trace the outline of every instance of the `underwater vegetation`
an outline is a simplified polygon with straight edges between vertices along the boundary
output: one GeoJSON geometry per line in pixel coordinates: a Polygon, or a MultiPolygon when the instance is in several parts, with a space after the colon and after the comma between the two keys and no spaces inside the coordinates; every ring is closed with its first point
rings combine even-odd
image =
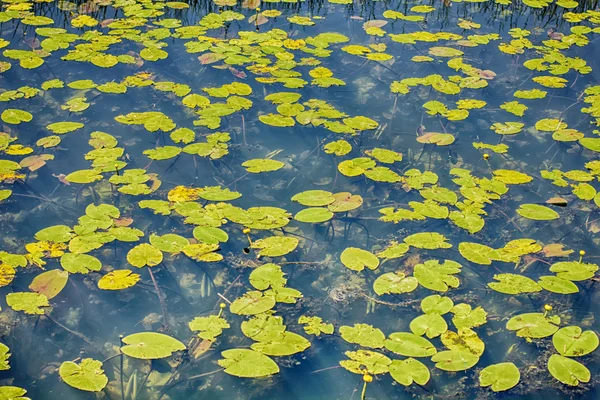
{"type": "Polygon", "coordinates": [[[7,0],[0,7],[0,399],[304,399],[597,398],[600,382],[598,265],[600,237],[600,14],[597,1],[551,0],[372,1],[222,0],[181,2],[150,0],[7,0]]]}

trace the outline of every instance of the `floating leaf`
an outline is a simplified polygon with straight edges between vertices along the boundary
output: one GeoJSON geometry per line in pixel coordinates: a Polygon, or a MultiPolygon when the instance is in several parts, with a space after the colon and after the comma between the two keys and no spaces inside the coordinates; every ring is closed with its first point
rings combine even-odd
{"type": "Polygon", "coordinates": [[[540,276],[539,279],[538,284],[544,289],[554,293],[567,294],[571,294],[579,292],[577,285],[570,281],[556,276],[540,276]]]}
{"type": "Polygon", "coordinates": [[[252,271],[249,277],[249,281],[256,289],[265,290],[271,287],[284,287],[288,280],[284,278],[284,274],[279,265],[268,263],[260,266],[252,271]]]}
{"type": "Polygon", "coordinates": [[[545,314],[537,313],[527,313],[512,317],[506,324],[506,329],[516,331],[517,336],[528,338],[542,338],[553,335],[558,329],[557,323],[558,325],[560,322],[560,318],[546,318],[545,314]]]}
{"type": "Polygon", "coordinates": [[[567,261],[563,262],[558,262],[551,265],[550,271],[557,273],[557,277],[568,280],[573,281],[581,281],[589,279],[595,277],[595,272],[599,269],[596,264],[579,262],[573,261],[567,261]]]}
{"type": "Polygon", "coordinates": [[[436,368],[447,371],[451,371],[453,372],[466,370],[471,368],[479,362],[479,357],[469,352],[455,350],[453,351],[445,351],[439,352],[432,357],[431,361],[435,363],[436,368]]]}
{"type": "Polygon", "coordinates": [[[320,223],[325,222],[333,218],[333,213],[329,209],[322,207],[312,207],[302,210],[295,215],[294,214],[294,219],[301,222],[310,223],[320,223]]]}
{"type": "Polygon", "coordinates": [[[230,239],[228,235],[224,230],[214,227],[206,226],[199,226],[194,229],[193,234],[194,238],[203,243],[210,244],[216,244],[226,242],[230,239]]]}
{"type": "Polygon", "coordinates": [[[353,327],[347,326],[340,326],[339,331],[341,336],[347,343],[354,343],[364,347],[375,348],[380,348],[384,347],[385,334],[382,331],[367,324],[356,323],[353,327]]]}
{"type": "Polygon", "coordinates": [[[550,356],[548,363],[548,369],[552,376],[562,383],[571,386],[578,386],[580,382],[588,383],[592,377],[590,371],[582,364],[572,359],[556,354],[550,356]]]}
{"type": "Polygon", "coordinates": [[[488,283],[489,287],[498,292],[506,294],[511,294],[532,293],[541,291],[543,288],[530,278],[521,275],[513,274],[496,274],[493,278],[500,282],[494,282],[488,283]]]}
{"type": "Polygon", "coordinates": [[[378,295],[389,294],[399,294],[411,292],[417,288],[418,284],[418,280],[413,277],[408,277],[402,272],[398,271],[394,272],[386,273],[378,277],[373,284],[373,289],[378,295]]]}
{"type": "Polygon", "coordinates": [[[379,259],[374,255],[370,252],[362,249],[351,247],[349,247],[344,250],[340,256],[341,262],[348,268],[352,270],[360,272],[366,267],[374,271],[379,265],[379,259]]]}
{"type": "Polygon", "coordinates": [[[125,354],[133,358],[151,360],[165,358],[170,356],[176,351],[186,350],[186,346],[178,340],[167,335],[153,332],[142,332],[126,336],[121,340],[125,345],[121,347],[121,351],[125,354]]]}
{"type": "Polygon", "coordinates": [[[512,362],[506,362],[504,363],[493,364],[482,369],[479,375],[479,383],[481,387],[491,387],[492,391],[499,392],[509,390],[518,384],[520,380],[520,373],[517,367],[512,362]]]}
{"type": "Polygon", "coordinates": [[[517,210],[516,209],[517,213],[523,217],[534,220],[553,220],[559,218],[559,214],[553,210],[547,207],[535,204],[521,204],[517,210]]]}
{"type": "Polygon", "coordinates": [[[44,294],[29,292],[14,292],[6,295],[6,302],[14,311],[22,311],[26,314],[39,315],[44,315],[44,310],[40,307],[47,307],[50,305],[48,299],[44,294]]]}
{"type": "Polygon", "coordinates": [[[245,167],[248,172],[253,173],[269,172],[278,170],[282,168],[285,164],[280,161],[269,159],[253,159],[244,162],[241,166],[245,167]]]}
{"type": "Polygon", "coordinates": [[[422,311],[426,314],[436,314],[443,315],[447,313],[452,309],[454,305],[453,301],[449,297],[441,296],[436,294],[425,297],[421,302],[421,307],[422,311]]]}
{"type": "Polygon", "coordinates": [[[323,322],[322,318],[315,316],[307,317],[309,316],[299,316],[298,323],[304,325],[304,330],[307,334],[311,334],[319,336],[323,333],[326,334],[334,334],[334,328],[333,324],[323,322]]]}
{"type": "Polygon", "coordinates": [[[414,277],[418,280],[419,284],[431,290],[446,292],[450,287],[455,288],[459,286],[460,282],[453,274],[456,274],[460,272],[462,267],[459,263],[451,260],[445,260],[442,264],[437,260],[429,260],[421,264],[416,265],[413,273],[414,277]]]}
{"type": "Polygon", "coordinates": [[[79,364],[70,361],[66,361],[62,363],[59,369],[59,375],[64,382],[73,387],[81,390],[93,392],[101,392],[108,383],[108,378],[105,374],[102,368],[102,362],[88,358],[83,358],[79,364]]]}
{"type": "Polygon", "coordinates": [[[421,362],[412,358],[408,358],[404,360],[393,360],[389,367],[389,372],[392,378],[399,383],[405,386],[409,386],[414,382],[420,385],[426,385],[430,378],[430,373],[428,368],[421,362]]]}
{"type": "Polygon", "coordinates": [[[417,317],[410,322],[410,330],[415,334],[420,336],[425,335],[430,339],[441,335],[448,330],[448,326],[446,322],[443,317],[438,314],[425,314],[417,317]]]}
{"type": "MultiPolygon", "coordinates": [[[[177,234],[166,234],[161,236],[154,234],[150,234],[149,240],[152,246],[162,252],[175,253],[180,253],[184,247],[190,244],[189,240],[177,234]]],[[[149,251],[153,251],[154,254],[149,257],[159,259],[159,261],[145,262],[146,265],[152,266],[162,262],[162,253],[159,257],[157,252],[144,245],[144,247],[149,251]]],[[[140,260],[135,262],[143,262],[140,260]]],[[[134,257],[138,258],[138,256],[131,256],[134,257]]],[[[147,258],[149,256],[143,256],[147,258]]],[[[138,266],[133,264],[131,265],[138,266]]],[[[129,254],[128,259],[129,261],[129,254]]]]}
{"type": "Polygon", "coordinates": [[[98,288],[105,290],[120,290],[128,288],[134,286],[140,279],[140,275],[133,273],[129,270],[113,270],[102,277],[98,282],[98,288]]]}
{"type": "Polygon", "coordinates": [[[255,249],[259,249],[258,255],[261,257],[277,257],[285,255],[293,251],[297,247],[299,240],[293,237],[275,236],[257,240],[252,243],[250,247],[255,249]]]}
{"type": "Polygon", "coordinates": [[[5,123],[12,124],[19,124],[22,122],[30,122],[33,118],[32,114],[28,112],[22,110],[14,109],[5,109],[0,116],[0,117],[5,123]]]}
{"type": "Polygon", "coordinates": [[[293,332],[284,332],[284,333],[269,341],[262,341],[251,345],[252,349],[266,355],[275,356],[289,356],[306,350],[311,344],[307,339],[293,332]]]}
{"type": "Polygon", "coordinates": [[[421,232],[406,237],[404,240],[405,243],[413,247],[424,249],[441,249],[450,248],[453,246],[445,241],[449,240],[443,235],[436,232],[421,232]]]}
{"type": "Polygon", "coordinates": [[[163,255],[161,251],[157,248],[147,243],[143,243],[136,246],[129,251],[127,255],[127,261],[132,265],[138,268],[146,266],[152,267],[161,263],[163,259],[163,255]]]}
{"type": "Polygon", "coordinates": [[[63,290],[67,283],[68,279],[68,272],[58,269],[47,271],[35,277],[29,287],[31,291],[45,295],[47,299],[51,299],[55,297],[63,290]]]}
{"type": "Polygon", "coordinates": [[[190,321],[188,325],[191,331],[199,331],[198,336],[202,339],[211,341],[215,340],[217,336],[221,335],[224,329],[230,328],[229,324],[226,320],[221,317],[215,315],[211,315],[207,317],[197,317],[190,321]]]}
{"type": "Polygon", "coordinates": [[[385,340],[384,345],[387,349],[395,353],[408,357],[428,357],[434,355],[437,351],[434,345],[428,340],[413,333],[405,332],[397,332],[389,335],[388,339],[385,340]]]}
{"type": "Polygon", "coordinates": [[[86,274],[92,271],[100,271],[102,268],[102,263],[96,257],[86,254],[82,254],[66,253],[61,257],[60,261],[61,267],[70,273],[77,273],[86,274]]]}
{"type": "Polygon", "coordinates": [[[340,361],[340,365],[347,370],[356,374],[380,374],[387,373],[392,360],[380,353],[367,350],[360,350],[356,351],[346,351],[345,354],[351,360],[344,360],[340,361]]]}
{"type": "Polygon", "coordinates": [[[464,351],[469,352],[479,357],[483,354],[485,347],[484,343],[474,331],[469,328],[460,328],[457,333],[449,330],[445,332],[441,335],[441,341],[449,350],[458,351],[464,351]]]}
{"type": "Polygon", "coordinates": [[[221,353],[223,359],[218,360],[219,365],[224,368],[224,372],[230,375],[246,378],[257,378],[264,377],[275,374],[279,372],[279,368],[273,360],[267,356],[257,351],[246,349],[229,349],[221,353]]]}
{"type": "Polygon", "coordinates": [[[244,315],[253,315],[262,313],[274,307],[276,302],[275,297],[263,295],[263,293],[258,291],[249,291],[239,298],[233,301],[230,306],[230,311],[235,314],[244,315]]]}
{"type": "Polygon", "coordinates": [[[291,200],[299,203],[305,206],[312,207],[319,207],[326,206],[334,202],[335,199],[332,193],[327,191],[321,190],[311,190],[307,191],[301,192],[292,197],[291,200]]]}
{"type": "Polygon", "coordinates": [[[599,340],[597,334],[593,331],[590,330],[584,331],[578,326],[568,326],[560,329],[553,335],[552,341],[555,348],[562,356],[571,357],[583,356],[592,352],[599,346],[599,340]]]}

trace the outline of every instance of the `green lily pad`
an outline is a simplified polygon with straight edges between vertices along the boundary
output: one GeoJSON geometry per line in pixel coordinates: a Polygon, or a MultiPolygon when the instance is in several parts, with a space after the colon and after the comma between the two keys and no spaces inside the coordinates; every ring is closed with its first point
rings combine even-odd
{"type": "Polygon", "coordinates": [[[373,289],[378,295],[389,294],[399,294],[412,292],[414,290],[418,287],[418,280],[413,277],[408,277],[401,271],[386,273],[378,277],[373,284],[373,289]]]}
{"type": "Polygon", "coordinates": [[[44,310],[40,307],[49,307],[50,305],[47,297],[43,294],[31,292],[14,292],[6,295],[6,302],[9,307],[16,311],[22,311],[26,314],[37,315],[44,315],[44,310]]]}
{"type": "Polygon", "coordinates": [[[294,214],[294,219],[301,222],[310,223],[320,223],[328,221],[333,218],[334,214],[328,209],[324,207],[311,207],[300,211],[295,216],[294,214]]]}
{"type": "Polygon", "coordinates": [[[540,276],[537,283],[544,289],[554,293],[565,294],[573,294],[579,292],[579,288],[572,281],[557,277],[558,276],[540,276]]]}
{"type": "Polygon", "coordinates": [[[263,295],[263,293],[258,291],[250,291],[233,301],[230,306],[230,311],[235,314],[244,315],[253,315],[262,313],[269,310],[275,306],[276,301],[274,296],[263,295]]]}
{"type": "Polygon", "coordinates": [[[535,204],[521,204],[519,208],[516,210],[518,214],[525,218],[535,220],[544,220],[542,221],[550,220],[559,219],[559,214],[555,211],[547,207],[535,204]]]}
{"type": "Polygon", "coordinates": [[[301,192],[295,195],[290,200],[295,201],[305,206],[312,207],[321,207],[326,206],[334,202],[335,200],[332,193],[327,191],[321,190],[309,190],[307,191],[301,192]]]}
{"type": "Polygon", "coordinates": [[[437,337],[441,335],[448,330],[448,326],[446,322],[442,316],[438,314],[425,314],[417,317],[413,319],[410,323],[410,330],[415,334],[421,336],[426,335],[429,339],[437,337]]]}
{"type": "Polygon", "coordinates": [[[381,330],[370,325],[358,323],[353,326],[341,326],[339,330],[341,337],[346,341],[350,343],[354,343],[364,347],[375,348],[380,348],[384,347],[385,334],[381,330]]]}
{"type": "Polygon", "coordinates": [[[340,365],[347,370],[353,373],[362,375],[365,374],[380,374],[387,373],[392,360],[380,353],[368,350],[360,350],[356,351],[346,351],[345,354],[351,360],[344,360],[340,361],[340,365]]]}
{"type": "Polygon", "coordinates": [[[272,236],[254,241],[250,247],[254,249],[259,249],[258,256],[261,257],[277,257],[285,255],[295,250],[299,243],[298,239],[293,237],[277,236],[272,236]]]}
{"type": "Polygon", "coordinates": [[[459,303],[454,306],[451,311],[454,315],[452,319],[453,324],[455,325],[457,329],[467,328],[471,328],[475,327],[480,326],[486,323],[487,319],[487,313],[480,305],[474,309],[468,304],[464,303],[459,303]]]}
{"type": "Polygon", "coordinates": [[[457,288],[461,282],[452,274],[456,274],[460,272],[462,267],[459,263],[451,260],[445,260],[442,264],[437,260],[428,260],[421,264],[417,264],[414,269],[413,275],[418,280],[419,284],[431,290],[445,292],[450,288],[457,288]]]}
{"type": "Polygon", "coordinates": [[[229,239],[228,233],[219,228],[207,226],[199,226],[193,229],[193,234],[194,238],[198,240],[199,242],[209,244],[215,244],[227,242],[229,239]]]}
{"type": "Polygon", "coordinates": [[[436,232],[421,232],[408,236],[404,238],[404,242],[409,245],[413,247],[424,249],[443,249],[450,248],[453,246],[445,241],[449,240],[443,235],[436,232]]]}
{"type": "Polygon", "coordinates": [[[397,354],[408,357],[428,357],[434,355],[437,351],[434,345],[430,341],[425,338],[409,332],[397,332],[389,335],[388,339],[385,340],[384,345],[387,349],[397,354]]]}
{"type": "Polygon", "coordinates": [[[571,357],[582,356],[592,352],[599,346],[599,340],[597,334],[593,331],[590,330],[584,331],[578,326],[568,326],[560,329],[553,335],[552,341],[555,348],[562,356],[571,357]]]}
{"type": "Polygon", "coordinates": [[[251,159],[253,160],[248,160],[241,164],[245,167],[248,172],[253,173],[258,173],[275,171],[281,169],[285,164],[280,161],[269,159],[251,159]]]}
{"type": "Polygon", "coordinates": [[[452,309],[454,305],[453,301],[449,297],[441,296],[436,294],[425,297],[421,302],[421,307],[422,311],[426,314],[436,314],[443,315],[447,313],[452,309]]]}
{"type": "Polygon", "coordinates": [[[293,332],[284,332],[284,333],[269,341],[262,341],[257,343],[253,343],[250,347],[254,350],[269,356],[289,356],[306,350],[311,344],[307,339],[293,332]]]}
{"type": "Polygon", "coordinates": [[[126,336],[121,340],[125,345],[121,347],[121,351],[125,354],[133,358],[149,360],[165,358],[170,356],[175,352],[185,350],[186,346],[178,340],[170,336],[164,334],[152,332],[142,332],[126,336]]]}
{"type": "Polygon", "coordinates": [[[249,281],[256,289],[265,290],[271,287],[284,287],[288,280],[285,278],[280,266],[275,264],[269,263],[260,266],[252,271],[249,277],[249,281]]]}
{"type": "MultiPolygon", "coordinates": [[[[152,246],[156,249],[163,252],[174,253],[180,253],[184,247],[190,244],[189,240],[179,235],[175,234],[166,234],[161,236],[154,234],[150,234],[149,240],[152,246]]],[[[150,251],[156,254],[152,256],[153,259],[155,256],[158,261],[158,254],[153,250],[150,251]]],[[[136,262],[143,262],[140,260],[138,260],[138,256],[134,255],[136,262]]],[[[143,246],[147,249],[150,250],[149,247],[143,246]]],[[[152,266],[150,262],[146,265],[152,266]]],[[[153,265],[155,265],[161,262],[159,261],[153,265]]],[[[162,259],[162,253],[160,257],[162,259]]]]}
{"type": "Polygon", "coordinates": [[[30,122],[33,118],[32,114],[26,111],[21,110],[17,109],[5,109],[0,116],[0,117],[5,123],[18,125],[22,122],[30,122]]]}
{"type": "Polygon", "coordinates": [[[589,369],[582,364],[572,359],[554,353],[548,360],[548,369],[552,376],[562,383],[571,386],[578,386],[580,382],[586,383],[590,381],[591,375],[589,369]]]}
{"type": "Polygon", "coordinates": [[[441,335],[441,341],[449,350],[462,351],[467,351],[479,357],[482,355],[485,349],[485,344],[479,337],[476,332],[469,328],[461,328],[456,332],[448,330],[441,335]]]}
{"type": "Polygon", "coordinates": [[[500,282],[494,282],[488,283],[488,286],[495,291],[506,294],[511,294],[532,293],[541,291],[542,287],[530,278],[521,275],[513,274],[496,274],[493,278],[500,282]]]}
{"type": "Polygon", "coordinates": [[[279,368],[275,362],[269,357],[257,351],[246,349],[231,349],[221,352],[223,359],[218,360],[219,365],[224,368],[224,372],[230,375],[246,378],[257,378],[270,376],[279,372],[279,368]]]}
{"type": "Polygon", "coordinates": [[[224,329],[230,328],[229,323],[223,318],[215,315],[211,315],[206,317],[197,317],[190,321],[188,325],[191,331],[199,331],[198,337],[205,340],[213,341],[222,333],[224,329]]]}
{"type": "Polygon", "coordinates": [[[566,261],[564,262],[558,262],[551,265],[550,271],[555,272],[559,278],[560,278],[572,281],[583,281],[594,277],[599,268],[596,264],[573,261],[566,261]]]}
{"type": "Polygon", "coordinates": [[[60,261],[61,267],[70,273],[75,273],[86,274],[92,271],[100,271],[102,268],[102,264],[100,260],[93,256],[85,254],[66,253],[61,257],[60,261]]]}
{"type": "Polygon", "coordinates": [[[541,313],[526,313],[512,317],[506,324],[506,329],[516,331],[517,336],[528,338],[542,338],[550,336],[557,332],[560,321],[559,317],[548,318],[541,313]]]}
{"type": "Polygon", "coordinates": [[[379,265],[379,259],[369,251],[358,248],[353,247],[349,247],[344,250],[340,256],[341,262],[348,268],[352,270],[360,272],[366,267],[372,270],[376,270],[379,265]]]}
{"type": "Polygon", "coordinates": [[[334,334],[334,328],[333,324],[323,322],[322,318],[315,316],[303,316],[299,316],[298,323],[304,325],[304,331],[308,334],[319,336],[322,334],[334,334]]]}
{"type": "Polygon", "coordinates": [[[97,392],[102,391],[108,382],[108,378],[105,374],[102,368],[102,362],[89,358],[85,358],[78,364],[70,361],[66,361],[62,363],[59,369],[59,375],[64,382],[73,387],[84,391],[97,392]]]}
{"type": "Polygon", "coordinates": [[[396,381],[404,386],[409,386],[414,382],[420,385],[426,385],[430,378],[430,373],[428,368],[421,362],[412,358],[408,358],[404,360],[393,360],[389,367],[390,376],[396,381]]]}
{"type": "Polygon", "coordinates": [[[499,392],[509,390],[518,384],[520,380],[520,373],[517,367],[512,362],[506,362],[504,363],[493,364],[484,368],[479,375],[479,383],[481,387],[491,387],[492,391],[499,392]]]}
{"type": "Polygon", "coordinates": [[[163,259],[163,255],[161,251],[157,248],[147,243],[143,243],[136,246],[129,251],[127,255],[127,261],[132,265],[138,268],[146,266],[152,267],[161,263],[163,259]]]}
{"type": "Polygon", "coordinates": [[[446,371],[454,372],[468,370],[477,364],[479,360],[479,357],[467,351],[449,350],[451,351],[445,351],[439,352],[432,357],[431,361],[435,363],[436,368],[446,371]]]}

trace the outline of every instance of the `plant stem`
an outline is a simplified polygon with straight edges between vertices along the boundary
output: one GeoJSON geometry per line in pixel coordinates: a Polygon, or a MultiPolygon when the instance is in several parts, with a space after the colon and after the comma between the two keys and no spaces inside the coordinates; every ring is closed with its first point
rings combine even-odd
{"type": "Polygon", "coordinates": [[[160,303],[163,315],[163,325],[164,327],[168,327],[168,317],[167,310],[164,298],[159,288],[156,280],[152,271],[151,267],[148,267],[149,274],[153,283],[158,298],[160,303]]]}

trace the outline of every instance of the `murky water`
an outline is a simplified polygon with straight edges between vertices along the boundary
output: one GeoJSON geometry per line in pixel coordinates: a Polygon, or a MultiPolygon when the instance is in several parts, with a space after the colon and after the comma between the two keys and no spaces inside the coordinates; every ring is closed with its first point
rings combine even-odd
{"type": "Polygon", "coordinates": [[[600,14],[597,2],[517,0],[473,2],[222,1],[180,2],[102,0],[83,2],[4,1],[0,13],[0,95],[3,125],[0,143],[1,308],[0,399],[28,397],[32,399],[305,399],[598,398],[597,269],[600,127],[600,14]]]}

